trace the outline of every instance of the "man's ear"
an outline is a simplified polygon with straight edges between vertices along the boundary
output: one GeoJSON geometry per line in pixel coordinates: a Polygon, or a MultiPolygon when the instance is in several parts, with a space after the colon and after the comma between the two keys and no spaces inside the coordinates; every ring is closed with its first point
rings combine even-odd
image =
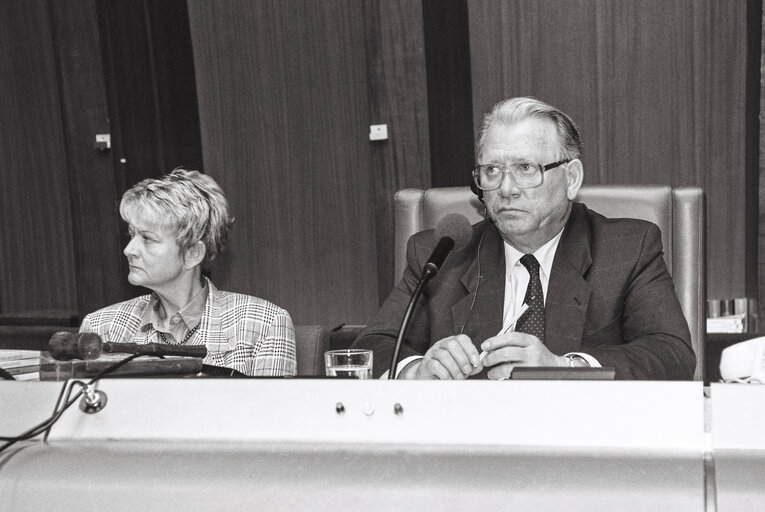
{"type": "Polygon", "coordinates": [[[184,258],[185,267],[189,269],[193,268],[201,264],[206,254],[206,247],[202,241],[198,241],[190,247],[185,251],[184,258]]]}
{"type": "Polygon", "coordinates": [[[583,183],[583,165],[579,159],[574,159],[566,165],[567,194],[568,200],[574,201],[583,183]]]}

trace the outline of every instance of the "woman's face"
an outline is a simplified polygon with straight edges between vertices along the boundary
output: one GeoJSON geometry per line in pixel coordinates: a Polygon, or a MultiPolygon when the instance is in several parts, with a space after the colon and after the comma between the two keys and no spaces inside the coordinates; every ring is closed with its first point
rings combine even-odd
{"type": "Polygon", "coordinates": [[[131,284],[145,287],[155,291],[172,288],[185,269],[183,253],[177,244],[175,231],[158,223],[149,222],[145,219],[134,219],[128,222],[129,235],[131,239],[123,251],[129,262],[129,273],[128,280],[131,284]]]}

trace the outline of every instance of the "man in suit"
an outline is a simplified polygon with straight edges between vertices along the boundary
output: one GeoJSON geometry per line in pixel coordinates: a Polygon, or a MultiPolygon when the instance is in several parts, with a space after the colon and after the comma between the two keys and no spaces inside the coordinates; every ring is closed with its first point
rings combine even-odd
{"type": "MultiPolygon", "coordinates": [[[[562,111],[533,98],[515,98],[499,102],[485,118],[478,144],[478,166],[473,170],[474,190],[486,205],[487,219],[473,226],[471,239],[465,248],[450,255],[437,275],[425,289],[413,313],[396,378],[413,379],[463,379],[474,376],[495,379],[508,378],[515,366],[614,366],[617,379],[692,379],[696,362],[688,328],[663,258],[660,231],[655,224],[635,219],[609,219],[574,201],[583,181],[582,142],[573,121],[562,111]]],[[[432,229],[414,235],[408,242],[406,271],[374,319],[354,343],[354,347],[374,349],[377,377],[386,369],[408,301],[437,240],[432,229]]]]}

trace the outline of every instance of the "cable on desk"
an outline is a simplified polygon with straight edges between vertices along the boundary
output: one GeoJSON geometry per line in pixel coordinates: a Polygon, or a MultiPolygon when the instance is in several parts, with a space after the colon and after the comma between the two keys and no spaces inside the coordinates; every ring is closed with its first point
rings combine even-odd
{"type": "Polygon", "coordinates": [[[134,354],[108,367],[99,373],[86,383],[78,380],[68,381],[63,385],[57,401],[52,415],[38,424],[17,436],[0,436],[0,441],[8,441],[0,447],[0,453],[19,441],[31,439],[45,432],[45,438],[46,440],[50,429],[67,409],[83,394],[83,390],[94,383],[101,378],[117,369],[138,357],[142,357],[142,354],[134,354]],[[71,399],[72,388],[77,384],[81,389],[71,399]],[[65,397],[62,405],[62,397],[65,397]]]}

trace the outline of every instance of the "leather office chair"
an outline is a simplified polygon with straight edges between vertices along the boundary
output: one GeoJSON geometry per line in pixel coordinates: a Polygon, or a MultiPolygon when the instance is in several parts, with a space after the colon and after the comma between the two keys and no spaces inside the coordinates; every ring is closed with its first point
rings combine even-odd
{"type": "Polygon", "coordinates": [[[322,325],[316,325],[298,326],[297,324],[294,328],[296,347],[296,357],[297,367],[296,372],[298,376],[319,376],[325,374],[324,365],[324,352],[329,348],[329,333],[322,325]]]}
{"type": "MultiPolygon", "coordinates": [[[[648,220],[658,225],[661,230],[665,261],[672,276],[681,306],[689,325],[692,343],[697,359],[694,380],[702,380],[704,375],[704,361],[706,285],[705,204],[703,190],[697,187],[678,187],[646,185],[590,185],[581,187],[578,199],[592,209],[608,217],[628,217],[648,220]]],[[[483,205],[468,187],[446,187],[427,189],[402,189],[395,194],[394,227],[394,282],[398,282],[406,265],[406,245],[410,236],[421,230],[434,228],[440,219],[450,213],[461,213],[473,224],[485,218],[483,205]]]]}

